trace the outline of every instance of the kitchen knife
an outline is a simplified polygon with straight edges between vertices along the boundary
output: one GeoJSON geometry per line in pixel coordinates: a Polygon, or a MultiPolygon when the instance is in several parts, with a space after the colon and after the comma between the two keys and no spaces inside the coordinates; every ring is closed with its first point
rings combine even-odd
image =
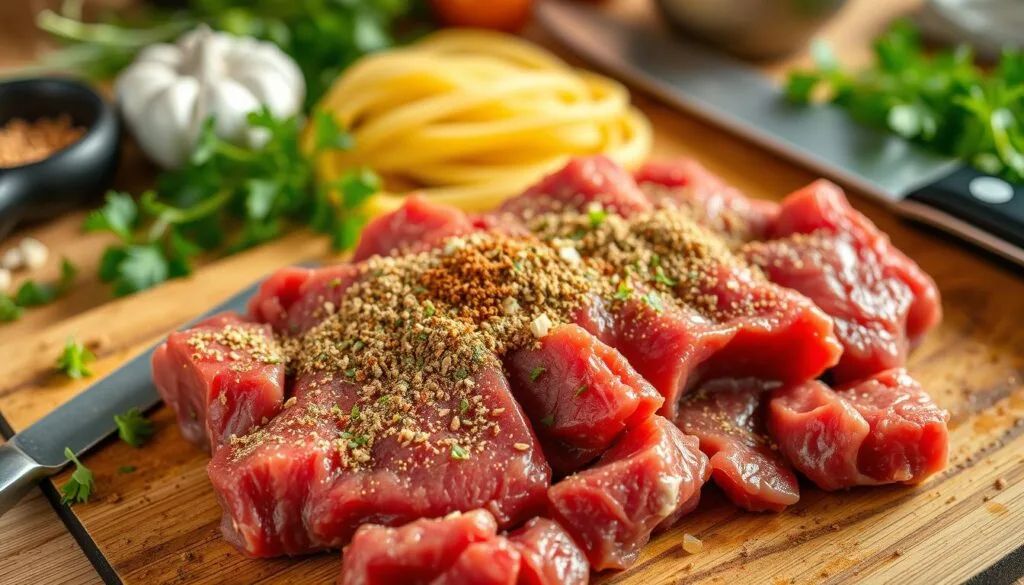
{"type": "MultiPolygon", "coordinates": [[[[121,414],[134,407],[144,411],[157,404],[160,398],[152,382],[150,359],[157,345],[154,345],[23,431],[16,434],[0,447],[0,516],[15,504],[40,480],[56,473],[69,462],[64,453],[65,446],[79,456],[115,431],[114,415],[121,414]]],[[[255,293],[260,284],[256,283],[192,321],[190,325],[223,311],[236,311],[244,313],[248,301],[255,293]]]]}
{"type": "Polygon", "coordinates": [[[590,59],[619,77],[672,104],[695,113],[775,151],[781,153],[829,177],[886,202],[900,215],[931,224],[1024,266],[1024,185],[1012,184],[958,162],[931,153],[898,136],[858,124],[835,106],[798,107],[787,103],[770,79],[731,57],[694,42],[672,36],[667,31],[636,23],[616,20],[583,3],[560,0],[544,0],[536,5],[536,16],[543,27],[584,58],[590,59]]]}

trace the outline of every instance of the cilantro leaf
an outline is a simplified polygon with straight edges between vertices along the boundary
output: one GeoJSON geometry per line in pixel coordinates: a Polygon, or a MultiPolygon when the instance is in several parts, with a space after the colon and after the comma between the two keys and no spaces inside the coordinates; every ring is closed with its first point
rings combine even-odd
{"type": "Polygon", "coordinates": [[[624,301],[629,299],[632,296],[633,290],[625,280],[624,280],[619,283],[616,291],[613,296],[614,300],[624,301]]]}
{"type": "Polygon", "coordinates": [[[142,416],[138,408],[131,408],[125,414],[113,416],[118,430],[118,435],[121,440],[137,448],[142,446],[154,433],[155,431],[152,423],[142,416]]]}
{"type": "Polygon", "coordinates": [[[122,296],[150,288],[167,280],[170,270],[169,262],[163,251],[155,245],[136,245],[123,248],[124,255],[117,266],[117,275],[113,281],[115,296],[122,296]]]}
{"type": "Polygon", "coordinates": [[[127,194],[121,192],[111,191],[106,194],[106,202],[104,206],[88,215],[83,224],[83,230],[87,232],[108,231],[113,233],[123,241],[127,241],[131,239],[133,231],[138,221],[139,213],[135,201],[127,194]]]}
{"type": "Polygon", "coordinates": [[[469,459],[469,453],[467,450],[456,443],[453,443],[451,447],[450,458],[456,460],[465,460],[469,459]]]}
{"type": "Polygon", "coordinates": [[[339,126],[330,112],[323,110],[317,110],[314,114],[313,120],[315,137],[315,146],[317,151],[321,151],[331,149],[350,150],[354,145],[351,135],[339,126]]]}
{"type": "Polygon", "coordinates": [[[63,505],[87,502],[95,488],[94,478],[91,470],[82,464],[76,456],[67,446],[64,451],[65,456],[75,465],[75,469],[70,478],[61,488],[62,495],[61,502],[63,505]]]}
{"type": "Polygon", "coordinates": [[[0,294],[0,322],[11,322],[20,318],[24,311],[22,307],[18,306],[14,299],[6,295],[0,294]]]}
{"type": "Polygon", "coordinates": [[[532,369],[529,375],[531,382],[535,382],[547,369],[542,366],[537,366],[532,369]]]}
{"type": "Polygon", "coordinates": [[[652,291],[642,297],[643,302],[652,308],[657,313],[663,312],[664,308],[664,303],[660,296],[656,292],[652,291]]]}
{"type": "Polygon", "coordinates": [[[75,379],[92,376],[92,373],[86,365],[96,360],[96,356],[80,342],[69,336],[67,340],[62,352],[56,362],[56,369],[62,372],[70,378],[75,379]]]}
{"type": "Polygon", "coordinates": [[[57,289],[52,285],[44,283],[39,283],[33,280],[26,280],[19,288],[15,294],[14,301],[22,307],[34,307],[52,303],[57,297],[57,289]]]}

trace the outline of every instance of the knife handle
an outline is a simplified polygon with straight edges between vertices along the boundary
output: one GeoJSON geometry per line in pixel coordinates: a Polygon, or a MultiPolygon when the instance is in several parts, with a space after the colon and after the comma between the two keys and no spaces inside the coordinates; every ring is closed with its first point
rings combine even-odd
{"type": "Polygon", "coordinates": [[[17,504],[27,492],[31,490],[42,478],[47,476],[49,472],[47,468],[38,464],[30,457],[12,443],[6,443],[0,446],[0,516],[17,504]]]}
{"type": "MultiPolygon", "coordinates": [[[[985,233],[993,235],[1019,250],[1024,248],[1024,185],[1014,185],[998,177],[987,175],[967,166],[962,166],[933,183],[920,188],[909,195],[905,201],[926,206],[914,211],[913,215],[919,219],[945,227],[943,220],[937,217],[927,217],[929,209],[937,210],[960,222],[970,224],[965,229],[979,229],[983,232],[970,239],[985,238],[985,233]]],[[[958,232],[965,228],[952,228],[958,232]]]]}

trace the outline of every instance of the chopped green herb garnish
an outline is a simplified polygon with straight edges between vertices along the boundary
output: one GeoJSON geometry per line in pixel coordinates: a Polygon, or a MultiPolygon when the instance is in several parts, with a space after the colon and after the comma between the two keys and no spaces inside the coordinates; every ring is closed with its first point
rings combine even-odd
{"type": "Polygon", "coordinates": [[[546,427],[550,427],[554,425],[554,416],[550,414],[541,419],[541,423],[546,427]]]}
{"type": "Polygon", "coordinates": [[[531,371],[529,375],[531,382],[535,382],[547,369],[542,366],[535,366],[531,371]]]}
{"type": "Polygon", "coordinates": [[[61,488],[62,493],[61,504],[71,504],[87,502],[95,488],[94,478],[91,470],[82,464],[76,456],[69,448],[65,448],[64,453],[67,458],[75,464],[75,469],[70,478],[61,488]]]}
{"type": "Polygon", "coordinates": [[[625,280],[622,280],[619,284],[615,293],[613,296],[613,299],[622,301],[627,300],[631,297],[633,290],[625,280]]]}
{"type": "Polygon", "coordinates": [[[360,416],[360,410],[358,405],[353,405],[352,409],[351,410],[350,417],[353,419],[358,419],[360,416]]]}
{"type": "Polygon", "coordinates": [[[429,303],[427,303],[425,314],[427,318],[433,317],[436,313],[436,309],[433,304],[429,303]]]}
{"type": "Polygon", "coordinates": [[[92,372],[87,366],[88,363],[95,361],[95,355],[80,342],[71,337],[69,337],[61,354],[58,358],[56,364],[56,369],[72,379],[78,379],[91,376],[92,372]]]}
{"type": "Polygon", "coordinates": [[[9,322],[14,321],[21,317],[24,311],[11,297],[1,294],[0,295],[0,322],[9,322]]]}
{"type": "Polygon", "coordinates": [[[460,414],[465,414],[468,410],[470,405],[468,400],[464,398],[460,400],[459,408],[460,414]]]}
{"type": "Polygon", "coordinates": [[[455,460],[465,460],[469,458],[469,452],[458,444],[452,444],[450,457],[455,460]]]}
{"type": "Polygon", "coordinates": [[[137,448],[142,446],[154,433],[154,428],[152,423],[143,417],[138,408],[132,408],[122,415],[115,415],[114,418],[118,431],[118,435],[121,440],[137,448]]]}
{"type": "Polygon", "coordinates": [[[657,268],[654,279],[656,283],[662,284],[669,287],[673,287],[677,285],[678,281],[667,276],[666,276],[661,268],[657,268]]]}
{"type": "Polygon", "coordinates": [[[463,380],[468,376],[468,372],[466,368],[460,367],[455,372],[455,378],[458,380],[463,380]]]}
{"type": "Polygon", "coordinates": [[[588,389],[589,388],[588,384],[582,384],[575,392],[575,396],[580,396],[585,393],[588,389]]]}
{"type": "Polygon", "coordinates": [[[590,209],[588,212],[588,217],[589,223],[592,228],[600,226],[604,222],[608,215],[608,213],[602,209],[598,208],[596,209],[590,209]]]}
{"type": "Polygon", "coordinates": [[[351,378],[355,378],[356,374],[356,369],[354,368],[350,368],[345,370],[345,373],[346,377],[351,378]]]}
{"type": "Polygon", "coordinates": [[[117,469],[117,473],[123,475],[132,473],[137,470],[136,466],[130,465],[124,465],[126,466],[121,466],[117,469]]]}
{"type": "Polygon", "coordinates": [[[661,313],[664,309],[663,301],[661,298],[656,292],[652,291],[643,296],[643,302],[656,311],[654,312],[661,313]]]}

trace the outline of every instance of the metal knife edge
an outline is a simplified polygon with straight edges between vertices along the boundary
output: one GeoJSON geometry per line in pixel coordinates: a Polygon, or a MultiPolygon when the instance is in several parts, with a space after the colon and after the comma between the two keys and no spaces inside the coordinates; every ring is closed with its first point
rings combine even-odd
{"type": "MultiPolygon", "coordinates": [[[[149,362],[160,341],[131,358],[105,377],[99,380],[25,429],[13,435],[0,448],[0,515],[18,503],[21,499],[38,481],[56,473],[70,462],[63,454],[64,444],[71,442],[76,456],[84,453],[113,433],[116,429],[112,414],[121,413],[134,406],[144,411],[158,404],[161,400],[152,383],[149,362]],[[59,458],[39,457],[43,450],[51,450],[55,448],[62,450],[59,458]],[[96,407],[91,404],[108,396],[113,395],[116,399],[96,407]],[[71,435],[76,440],[67,440],[71,435]]],[[[256,292],[263,278],[181,326],[187,328],[218,313],[233,310],[244,314],[246,303],[256,292]]]]}

